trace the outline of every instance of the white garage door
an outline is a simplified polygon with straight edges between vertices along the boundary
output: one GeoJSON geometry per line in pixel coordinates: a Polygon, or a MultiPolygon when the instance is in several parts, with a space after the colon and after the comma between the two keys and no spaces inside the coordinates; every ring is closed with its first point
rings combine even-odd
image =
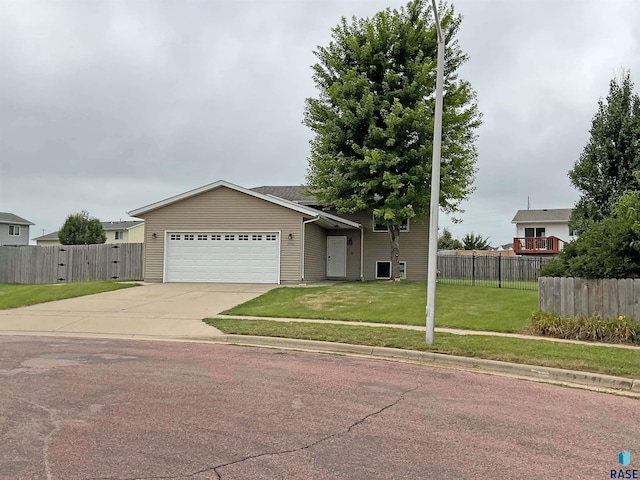
{"type": "Polygon", "coordinates": [[[222,233],[199,232],[189,233],[168,233],[166,241],[166,269],[165,282],[217,282],[240,283],[279,283],[279,254],[280,248],[279,235],[275,233],[256,232],[222,233]]]}

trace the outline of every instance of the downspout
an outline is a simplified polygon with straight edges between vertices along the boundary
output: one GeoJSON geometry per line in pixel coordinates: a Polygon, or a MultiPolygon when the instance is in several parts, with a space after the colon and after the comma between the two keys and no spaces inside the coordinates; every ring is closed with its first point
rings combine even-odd
{"type": "Polygon", "coordinates": [[[301,252],[302,250],[301,269],[301,282],[303,283],[305,279],[305,241],[306,225],[320,220],[319,214],[317,217],[304,221],[303,219],[302,234],[302,245],[301,252]]]}
{"type": "Polygon", "coordinates": [[[364,253],[364,229],[362,225],[360,227],[360,281],[363,282],[364,280],[363,269],[364,253]]]}

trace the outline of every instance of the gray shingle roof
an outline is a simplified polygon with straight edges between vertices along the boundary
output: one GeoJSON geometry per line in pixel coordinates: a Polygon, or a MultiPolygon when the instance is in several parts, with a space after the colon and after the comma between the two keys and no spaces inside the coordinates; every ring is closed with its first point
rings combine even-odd
{"type": "Polygon", "coordinates": [[[0,212],[0,223],[5,224],[29,225],[33,225],[35,224],[23,218],[11,213],[0,212]]]}
{"type": "MultiPolygon", "coordinates": [[[[119,221],[101,222],[102,226],[105,231],[123,230],[127,230],[131,228],[144,223],[141,219],[137,221],[119,221]]],[[[52,232],[33,239],[35,240],[58,240],[58,231],[52,232]]]]}
{"type": "Polygon", "coordinates": [[[539,209],[537,210],[519,210],[514,217],[511,223],[537,223],[541,222],[558,223],[564,223],[569,221],[571,215],[572,209],[539,209]]]}
{"type": "Polygon", "coordinates": [[[256,192],[267,195],[271,195],[304,205],[316,205],[317,203],[315,197],[307,191],[307,187],[303,186],[263,186],[250,189],[256,192]]]}
{"type": "Polygon", "coordinates": [[[141,219],[136,221],[117,221],[101,222],[102,226],[105,231],[120,230],[125,230],[129,229],[133,227],[145,223],[141,219]]]}

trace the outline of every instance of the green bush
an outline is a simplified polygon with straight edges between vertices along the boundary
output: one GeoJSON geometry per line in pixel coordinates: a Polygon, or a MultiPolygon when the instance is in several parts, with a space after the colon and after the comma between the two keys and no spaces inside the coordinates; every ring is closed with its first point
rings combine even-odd
{"type": "Polygon", "coordinates": [[[573,318],[560,317],[550,313],[534,312],[530,318],[531,331],[538,335],[566,339],[611,343],[624,343],[640,345],[640,321],[622,317],[616,318],[590,317],[580,316],[573,318]]]}

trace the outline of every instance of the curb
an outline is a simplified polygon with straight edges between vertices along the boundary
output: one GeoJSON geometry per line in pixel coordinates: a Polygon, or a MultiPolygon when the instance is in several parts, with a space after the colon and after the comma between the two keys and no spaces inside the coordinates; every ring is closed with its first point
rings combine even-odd
{"type": "Polygon", "coordinates": [[[445,366],[461,368],[467,370],[509,375],[540,381],[575,384],[595,389],[606,389],[630,392],[634,394],[640,394],[640,379],[632,379],[601,374],[524,364],[518,364],[500,361],[435,353],[384,347],[377,347],[311,340],[289,339],[289,338],[226,334],[215,338],[210,341],[238,345],[305,350],[318,352],[341,353],[359,355],[384,359],[396,359],[410,361],[437,366],[445,366]]]}

